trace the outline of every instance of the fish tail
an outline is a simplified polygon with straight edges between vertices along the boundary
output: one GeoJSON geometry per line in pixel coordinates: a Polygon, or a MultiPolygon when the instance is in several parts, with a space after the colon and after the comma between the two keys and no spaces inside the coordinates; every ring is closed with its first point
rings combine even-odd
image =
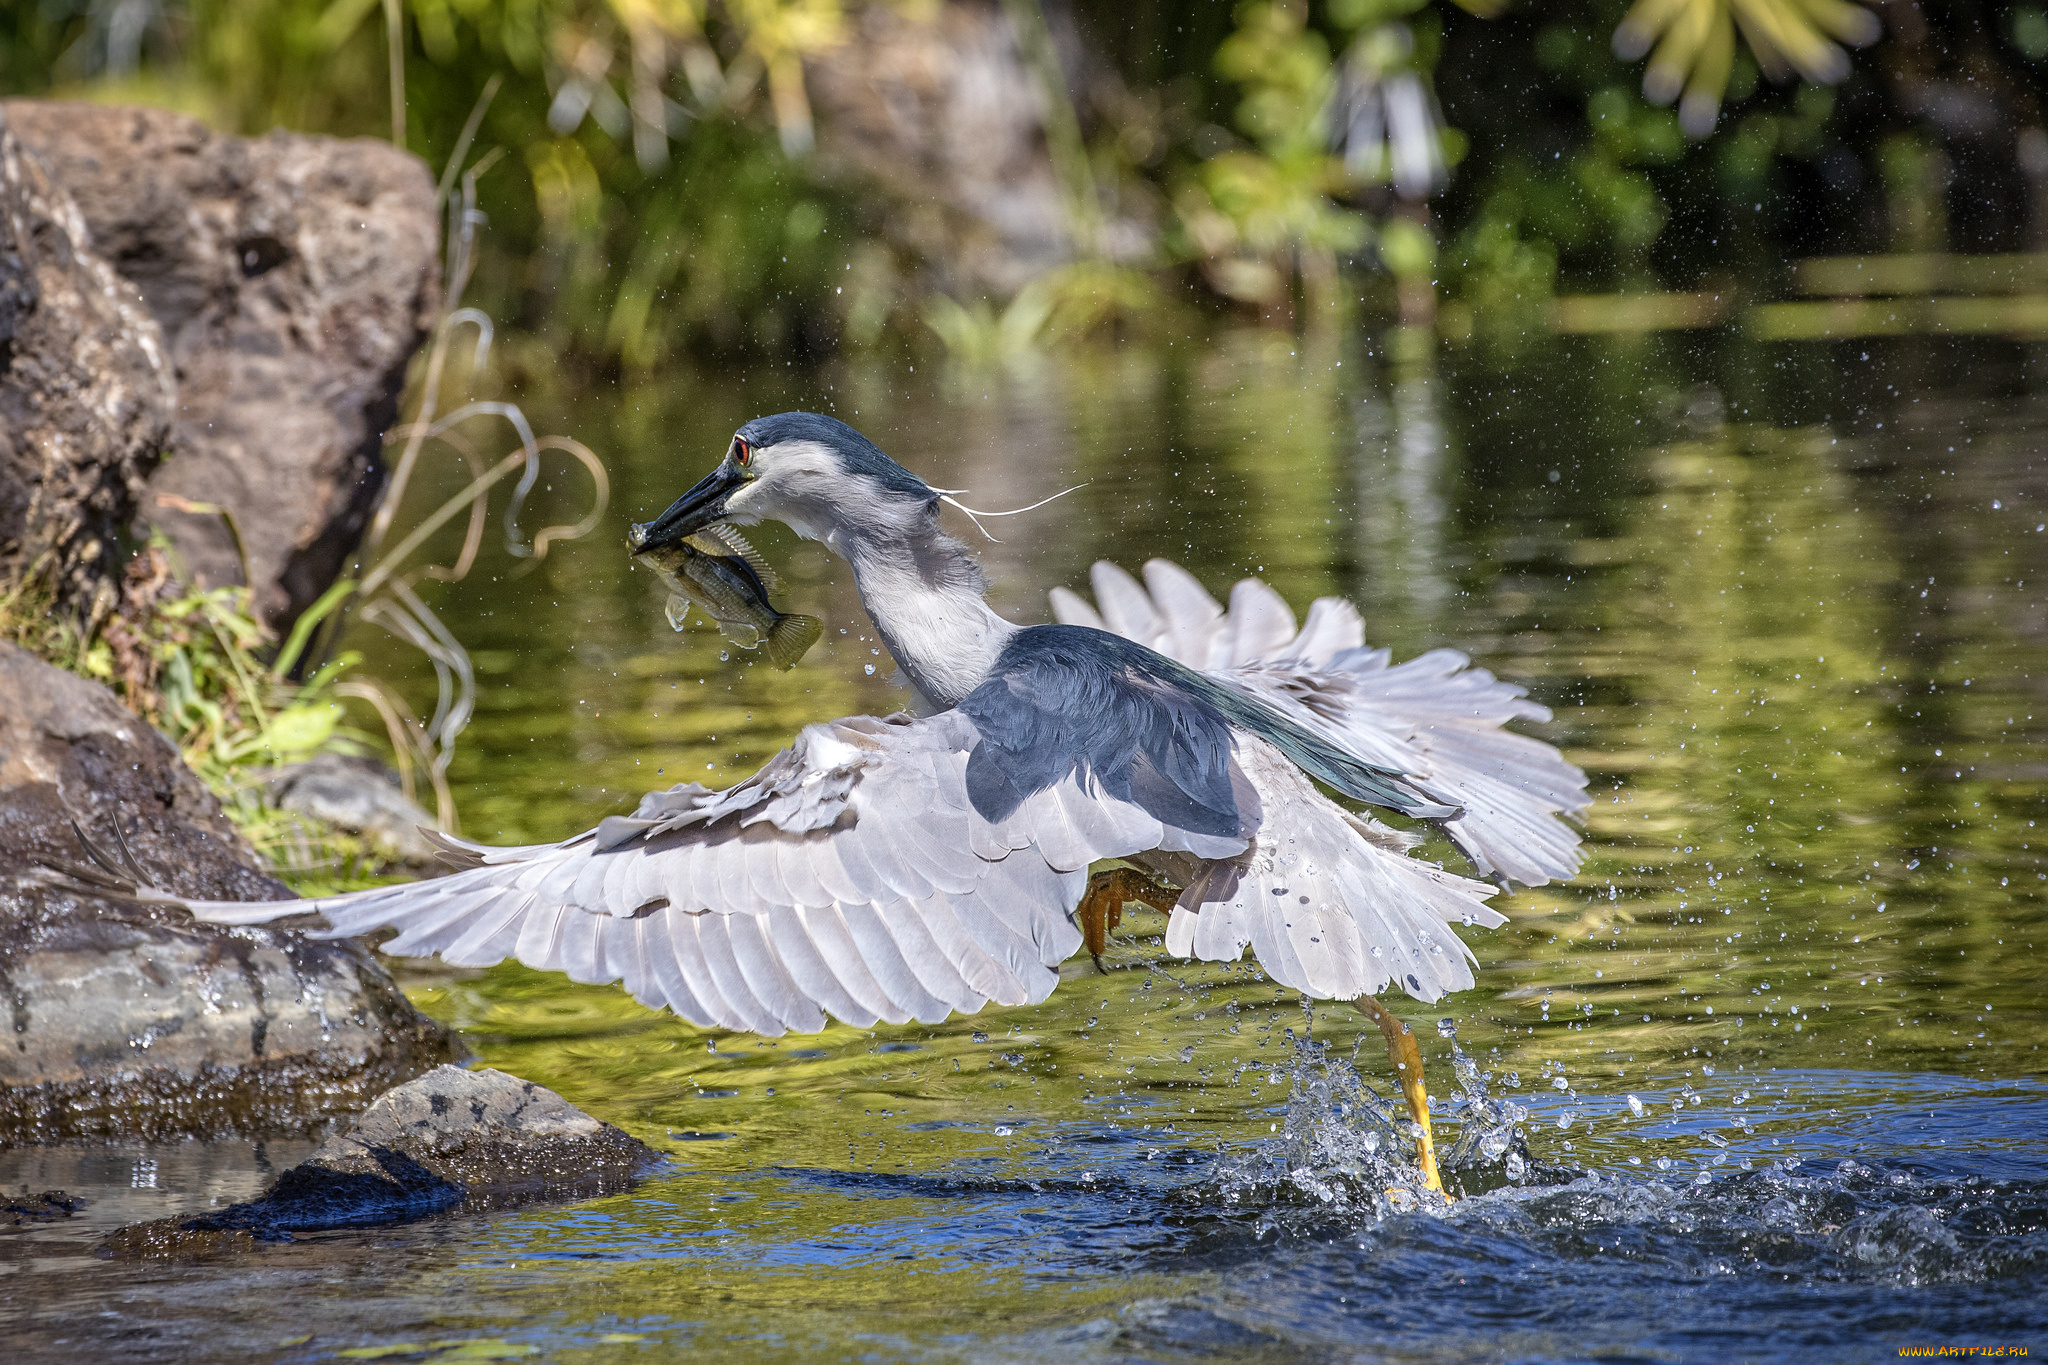
{"type": "Polygon", "coordinates": [[[766,648],[769,659],[779,668],[789,669],[822,637],[823,623],[819,618],[800,614],[789,614],[782,616],[767,633],[766,648]]]}

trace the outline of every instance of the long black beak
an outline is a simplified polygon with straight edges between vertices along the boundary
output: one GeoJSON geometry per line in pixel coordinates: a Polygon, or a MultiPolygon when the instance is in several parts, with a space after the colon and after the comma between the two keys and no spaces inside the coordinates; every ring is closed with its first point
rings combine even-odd
{"type": "Polygon", "coordinates": [[[746,476],[729,463],[722,463],[718,468],[701,480],[651,522],[632,525],[629,530],[629,545],[635,554],[671,545],[721,519],[728,499],[734,491],[746,482],[746,476]]]}

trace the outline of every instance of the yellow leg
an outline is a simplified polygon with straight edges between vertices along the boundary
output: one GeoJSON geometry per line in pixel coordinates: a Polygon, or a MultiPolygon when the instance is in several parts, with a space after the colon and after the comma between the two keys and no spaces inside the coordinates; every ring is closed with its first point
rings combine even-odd
{"type": "Polygon", "coordinates": [[[1443,1193],[1435,1156],[1432,1131],[1419,1047],[1408,1027],[1394,1016],[1371,995],[1357,997],[1353,1003],[1377,1024],[1385,1037],[1401,1089],[1413,1119],[1421,1131],[1415,1148],[1426,1188],[1443,1193]]]}
{"type": "Polygon", "coordinates": [[[1164,913],[1170,912],[1178,893],[1161,886],[1133,867],[1117,867],[1092,876],[1076,912],[1084,937],[1084,942],[1098,970],[1106,972],[1101,955],[1107,948],[1109,932],[1120,925],[1123,905],[1129,901],[1140,901],[1164,913]]]}

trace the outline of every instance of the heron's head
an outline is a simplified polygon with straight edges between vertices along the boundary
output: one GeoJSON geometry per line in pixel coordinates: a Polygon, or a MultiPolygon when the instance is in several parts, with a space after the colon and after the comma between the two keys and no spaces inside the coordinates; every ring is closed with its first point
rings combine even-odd
{"type": "Polygon", "coordinates": [[[789,412],[751,420],[737,431],[721,463],[651,522],[633,525],[629,538],[636,553],[669,545],[716,522],[752,524],[770,520],[783,522],[804,537],[832,544],[840,535],[908,530],[931,515],[939,494],[848,425],[832,417],[806,412],[789,412]]]}

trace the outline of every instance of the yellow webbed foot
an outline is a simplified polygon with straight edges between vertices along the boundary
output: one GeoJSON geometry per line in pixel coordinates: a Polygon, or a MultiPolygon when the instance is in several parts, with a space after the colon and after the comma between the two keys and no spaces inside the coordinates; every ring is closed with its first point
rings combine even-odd
{"type": "Polygon", "coordinates": [[[1424,1084],[1419,1047],[1411,1031],[1371,995],[1357,997],[1354,1004],[1377,1024],[1385,1037],[1401,1090],[1412,1118],[1421,1132],[1416,1142],[1416,1153],[1426,1188],[1449,1197],[1442,1184],[1437,1165],[1426,1088],[1424,1084]]]}
{"type": "Polygon", "coordinates": [[[1116,867],[1094,874],[1075,912],[1084,937],[1084,943],[1098,971],[1107,973],[1101,955],[1107,949],[1109,933],[1121,923],[1123,904],[1136,900],[1165,913],[1170,912],[1178,893],[1155,882],[1134,867],[1116,867]]]}

